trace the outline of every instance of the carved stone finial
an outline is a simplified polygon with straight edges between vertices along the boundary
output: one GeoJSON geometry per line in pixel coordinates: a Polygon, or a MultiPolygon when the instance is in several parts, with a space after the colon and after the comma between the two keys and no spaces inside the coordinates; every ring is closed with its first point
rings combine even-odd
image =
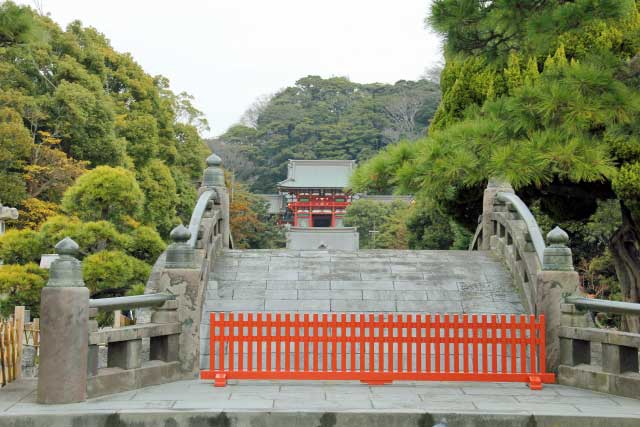
{"type": "Polygon", "coordinates": [[[181,224],[176,227],[170,232],[170,239],[174,242],[187,242],[191,237],[191,233],[188,228],[187,228],[182,224],[181,224]]]}
{"type": "Polygon", "coordinates": [[[79,250],[79,246],[74,240],[69,237],[65,237],[65,238],[56,244],[55,247],[56,253],[60,255],[65,255],[74,256],[78,254],[79,250]]]}
{"type": "Polygon", "coordinates": [[[194,268],[195,250],[188,242],[193,234],[184,225],[180,224],[171,231],[170,237],[173,242],[167,247],[165,263],[165,267],[170,269],[181,268],[194,268]]]}
{"type": "Polygon", "coordinates": [[[218,166],[218,167],[222,165],[222,160],[219,156],[214,153],[212,153],[206,160],[206,162],[207,166],[211,167],[212,166],[218,166]]]}
{"type": "Polygon", "coordinates": [[[569,238],[568,234],[559,227],[556,227],[549,232],[546,237],[548,246],[544,249],[543,264],[543,270],[568,271],[573,271],[572,251],[568,246],[569,238]]]}
{"type": "Polygon", "coordinates": [[[207,167],[204,172],[202,186],[205,187],[225,187],[224,173],[221,167],[223,161],[216,154],[212,154],[206,159],[207,167]]]}
{"type": "Polygon", "coordinates": [[[564,230],[557,226],[549,232],[546,237],[547,242],[550,246],[557,247],[567,247],[569,240],[569,236],[564,230]]]}
{"type": "Polygon", "coordinates": [[[69,237],[66,237],[55,245],[56,253],[60,255],[57,259],[52,262],[49,271],[49,279],[46,286],[51,287],[85,287],[83,279],[81,262],[75,258],[79,251],[79,245],[69,237]]]}

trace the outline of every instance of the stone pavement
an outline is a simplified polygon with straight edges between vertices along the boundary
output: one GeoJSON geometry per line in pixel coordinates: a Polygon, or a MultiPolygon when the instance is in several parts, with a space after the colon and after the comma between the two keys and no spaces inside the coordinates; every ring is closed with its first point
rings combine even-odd
{"type": "Polygon", "coordinates": [[[523,307],[509,272],[491,252],[467,251],[362,250],[357,252],[339,251],[248,250],[229,250],[217,259],[207,290],[203,313],[201,335],[201,368],[208,367],[209,315],[210,311],[225,312],[231,311],[254,312],[272,311],[289,312],[321,312],[436,313],[524,313],[523,307]]]}
{"type": "Polygon", "coordinates": [[[557,385],[545,385],[543,391],[532,391],[521,383],[427,382],[404,382],[372,387],[354,382],[280,382],[256,381],[232,382],[225,388],[216,388],[210,383],[195,380],[171,383],[108,396],[74,404],[44,406],[35,403],[35,381],[19,381],[0,390],[0,426],[126,426],[273,426],[349,426],[358,425],[431,427],[444,418],[450,426],[593,426],[640,426],[640,401],[557,385]],[[222,411],[230,423],[214,423],[211,419],[220,421],[222,411]],[[192,422],[195,416],[210,420],[200,423],[192,422]],[[322,418],[331,421],[323,425],[322,418]]]}

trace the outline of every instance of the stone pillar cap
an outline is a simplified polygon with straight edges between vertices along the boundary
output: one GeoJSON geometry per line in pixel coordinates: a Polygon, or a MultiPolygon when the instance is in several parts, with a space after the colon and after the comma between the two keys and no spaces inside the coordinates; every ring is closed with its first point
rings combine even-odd
{"type": "Polygon", "coordinates": [[[170,237],[172,241],[177,242],[182,242],[180,243],[187,242],[191,238],[192,234],[189,229],[182,224],[180,224],[173,229],[170,233],[170,237]]]}
{"type": "Polygon", "coordinates": [[[56,253],[60,255],[57,259],[52,262],[49,271],[49,278],[46,287],[85,287],[83,279],[81,262],[74,257],[79,251],[79,245],[69,237],[65,237],[64,239],[57,243],[55,247],[56,253]]]}
{"type": "Polygon", "coordinates": [[[567,246],[569,240],[569,236],[564,230],[557,226],[547,234],[546,239],[548,244],[555,247],[562,247],[567,246]]]}
{"type": "Polygon", "coordinates": [[[207,166],[211,167],[220,166],[222,165],[222,160],[219,156],[214,153],[212,153],[206,160],[206,162],[207,166]]]}

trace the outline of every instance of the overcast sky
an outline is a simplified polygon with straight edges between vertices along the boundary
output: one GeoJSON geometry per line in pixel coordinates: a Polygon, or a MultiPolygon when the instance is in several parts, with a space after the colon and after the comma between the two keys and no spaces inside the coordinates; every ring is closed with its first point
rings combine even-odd
{"type": "Polygon", "coordinates": [[[302,0],[158,0],[152,1],[122,0],[97,1],[77,0],[22,0],[23,4],[40,4],[43,11],[64,27],[77,18],[85,25],[95,27],[109,38],[116,50],[130,52],[149,74],[168,76],[174,92],[187,91],[196,97],[196,106],[206,114],[211,126],[211,136],[220,134],[237,121],[246,108],[259,96],[272,93],[295,82],[299,78],[312,74],[324,77],[343,76],[360,83],[383,82],[391,83],[403,79],[417,79],[428,67],[441,60],[441,43],[439,38],[425,28],[424,21],[430,0],[326,0],[313,2],[302,0]]]}

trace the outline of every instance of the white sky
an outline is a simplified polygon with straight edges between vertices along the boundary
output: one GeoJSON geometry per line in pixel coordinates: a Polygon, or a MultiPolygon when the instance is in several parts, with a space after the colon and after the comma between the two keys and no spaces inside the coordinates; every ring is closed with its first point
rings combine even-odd
{"type": "Polygon", "coordinates": [[[150,75],[161,74],[169,78],[174,92],[187,91],[196,97],[196,106],[204,112],[211,124],[211,136],[220,134],[237,121],[246,108],[260,95],[272,93],[310,74],[326,77],[345,76],[356,82],[365,83],[416,79],[429,67],[441,60],[441,43],[438,37],[425,29],[424,20],[431,0],[326,0],[313,2],[302,0],[157,0],[153,1],[125,0],[94,1],[90,0],[20,0],[24,4],[41,4],[43,10],[64,28],[71,20],[80,19],[85,26],[93,26],[108,37],[116,50],[130,52],[150,75]]]}

